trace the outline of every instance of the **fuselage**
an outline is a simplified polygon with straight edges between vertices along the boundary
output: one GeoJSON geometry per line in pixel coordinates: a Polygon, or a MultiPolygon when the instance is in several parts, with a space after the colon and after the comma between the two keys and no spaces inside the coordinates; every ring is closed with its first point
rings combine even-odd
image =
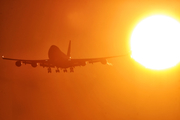
{"type": "Polygon", "coordinates": [[[65,68],[72,67],[71,61],[70,57],[63,53],[57,46],[53,45],[52,45],[49,50],[48,52],[49,62],[51,64],[55,65],[56,67],[65,68]]]}

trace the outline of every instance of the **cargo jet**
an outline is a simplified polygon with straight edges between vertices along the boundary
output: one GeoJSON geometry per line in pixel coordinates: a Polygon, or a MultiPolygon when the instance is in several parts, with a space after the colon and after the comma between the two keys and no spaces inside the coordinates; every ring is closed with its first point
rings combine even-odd
{"type": "Polygon", "coordinates": [[[31,64],[32,67],[37,67],[38,65],[44,67],[42,68],[47,67],[48,71],[48,73],[52,73],[51,68],[57,68],[56,71],[57,73],[61,71],[59,69],[63,70],[63,72],[67,72],[67,69],[70,68],[70,72],[74,72],[74,68],[77,66],[84,66],[88,63],[92,63],[91,64],[98,62],[101,62],[102,64],[106,64],[110,65],[110,63],[108,63],[107,59],[110,58],[125,56],[125,55],[118,56],[104,57],[98,58],[80,59],[71,59],[70,53],[71,49],[71,42],[70,40],[68,48],[67,55],[62,52],[57,46],[53,45],[50,48],[48,52],[48,55],[49,59],[39,60],[32,60],[18,59],[6,58],[3,56],[1,57],[5,60],[11,60],[16,61],[15,64],[18,68],[19,67],[24,63],[25,64],[31,64]]]}

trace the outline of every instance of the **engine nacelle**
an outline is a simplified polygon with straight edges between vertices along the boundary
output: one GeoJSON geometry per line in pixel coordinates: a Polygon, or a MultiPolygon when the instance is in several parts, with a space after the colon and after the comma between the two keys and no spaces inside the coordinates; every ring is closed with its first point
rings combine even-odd
{"type": "Polygon", "coordinates": [[[104,59],[100,61],[102,62],[100,63],[104,64],[108,64],[108,61],[105,59],[104,59]]]}
{"type": "Polygon", "coordinates": [[[18,67],[20,67],[22,65],[21,61],[17,61],[16,63],[15,61],[15,65],[18,67]]]}
{"type": "Polygon", "coordinates": [[[32,68],[33,67],[37,67],[37,63],[36,62],[32,62],[34,63],[31,63],[32,68]]]}
{"type": "Polygon", "coordinates": [[[88,62],[81,62],[81,66],[85,66],[87,63],[88,62]]]}

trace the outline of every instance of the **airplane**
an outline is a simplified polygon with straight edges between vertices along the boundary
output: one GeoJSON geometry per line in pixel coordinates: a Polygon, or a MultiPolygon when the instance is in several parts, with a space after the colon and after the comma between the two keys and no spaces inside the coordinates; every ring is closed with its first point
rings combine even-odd
{"type": "Polygon", "coordinates": [[[56,71],[56,73],[60,72],[59,68],[63,70],[63,72],[68,72],[67,69],[70,68],[70,72],[74,72],[74,68],[78,66],[84,66],[88,63],[92,63],[91,64],[98,62],[102,62],[100,63],[110,65],[112,64],[107,61],[108,58],[120,57],[125,56],[127,55],[112,56],[110,57],[92,58],[84,59],[72,59],[70,55],[71,49],[71,41],[69,41],[69,44],[67,54],[63,53],[57,46],[53,45],[49,48],[48,55],[49,59],[37,60],[30,60],[20,59],[6,58],[3,56],[2,55],[2,59],[7,60],[11,60],[16,61],[15,64],[18,68],[19,67],[24,63],[25,65],[27,64],[31,64],[32,67],[37,67],[38,65],[44,67],[42,68],[47,67],[48,69],[48,73],[52,73],[51,68],[57,68],[56,71]]]}

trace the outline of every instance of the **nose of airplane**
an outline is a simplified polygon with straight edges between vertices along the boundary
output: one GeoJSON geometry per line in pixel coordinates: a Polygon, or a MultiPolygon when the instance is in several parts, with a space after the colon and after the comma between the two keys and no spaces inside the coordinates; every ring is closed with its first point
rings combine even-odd
{"type": "Polygon", "coordinates": [[[57,58],[60,54],[61,52],[59,48],[57,46],[53,45],[49,48],[48,55],[49,59],[53,59],[57,58]]]}

